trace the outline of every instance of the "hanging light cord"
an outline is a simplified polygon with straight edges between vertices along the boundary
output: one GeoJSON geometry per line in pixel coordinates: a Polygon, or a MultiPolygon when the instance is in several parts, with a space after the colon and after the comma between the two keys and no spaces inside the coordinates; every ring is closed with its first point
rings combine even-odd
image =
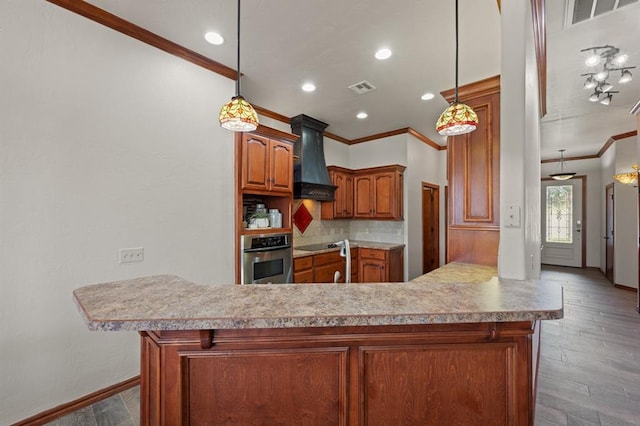
{"type": "Polygon", "coordinates": [[[240,80],[241,76],[240,67],[240,0],[238,0],[237,3],[237,68],[236,91],[236,97],[240,95],[240,80]]]}
{"type": "Polygon", "coordinates": [[[455,98],[454,103],[457,104],[458,102],[458,45],[458,0],[456,0],[455,3],[455,98]]]}

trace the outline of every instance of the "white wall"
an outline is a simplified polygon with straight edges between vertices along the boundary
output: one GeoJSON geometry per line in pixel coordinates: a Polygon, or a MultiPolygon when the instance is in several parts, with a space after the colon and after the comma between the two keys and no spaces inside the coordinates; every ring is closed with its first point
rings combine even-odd
{"type": "Polygon", "coordinates": [[[536,278],[540,275],[540,193],[539,148],[540,144],[538,86],[533,44],[532,21],[530,2],[503,2],[501,12],[502,65],[501,70],[501,111],[508,111],[509,119],[501,119],[500,129],[501,141],[500,156],[500,199],[501,217],[506,217],[505,210],[506,206],[516,206],[521,211],[521,223],[519,227],[506,228],[504,218],[501,222],[498,267],[499,277],[519,279],[536,278]]]}
{"type": "MultiPolygon", "coordinates": [[[[422,183],[425,182],[440,186],[440,239],[444,240],[444,185],[440,180],[441,158],[437,151],[410,135],[407,135],[407,169],[405,173],[405,209],[408,213],[405,218],[405,238],[407,242],[406,254],[407,262],[408,280],[422,275],[423,261],[422,231],[423,227],[422,220],[422,183]]],[[[441,260],[445,257],[441,249],[441,260]]]]}
{"type": "MultiPolygon", "coordinates": [[[[631,185],[627,185],[614,181],[614,283],[638,289],[638,188],[631,185]]],[[[635,136],[630,138],[615,141],[616,149],[615,173],[624,173],[632,171],[632,165],[637,163],[637,140],[635,136]]]]}
{"type": "Polygon", "coordinates": [[[233,238],[233,135],[217,126],[218,108],[234,94],[233,82],[73,14],[45,1],[0,1],[0,143],[0,424],[9,424],[139,374],[139,347],[136,333],[88,332],[72,300],[72,289],[91,283],[170,272],[200,283],[232,283],[234,260],[228,244],[233,238]],[[141,246],[145,249],[145,262],[118,265],[118,248],[141,246]]]}
{"type": "MultiPolygon", "coordinates": [[[[600,197],[602,201],[600,209],[600,222],[601,226],[600,228],[602,236],[605,237],[606,225],[606,202],[605,198],[606,190],[606,186],[614,182],[613,176],[615,172],[616,144],[614,142],[610,147],[600,158],[600,176],[601,180],[600,191],[600,197]]],[[[600,268],[603,273],[606,269],[606,241],[603,237],[600,241],[600,268]]]]}

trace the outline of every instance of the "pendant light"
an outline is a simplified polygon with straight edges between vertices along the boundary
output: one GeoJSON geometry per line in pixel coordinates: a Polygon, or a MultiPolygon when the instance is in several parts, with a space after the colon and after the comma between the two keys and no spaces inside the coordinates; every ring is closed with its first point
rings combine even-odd
{"type": "Polygon", "coordinates": [[[559,151],[561,156],[560,163],[560,172],[551,174],[549,176],[555,180],[567,180],[572,178],[576,173],[574,172],[565,172],[564,169],[564,160],[563,155],[564,149],[560,149],[559,151]]]}
{"type": "Polygon", "coordinates": [[[442,114],[437,121],[436,128],[439,134],[447,136],[459,135],[471,132],[475,130],[478,124],[478,118],[473,109],[458,100],[458,9],[458,0],[456,0],[455,5],[455,93],[455,97],[453,102],[442,114]]]}
{"type": "Polygon", "coordinates": [[[241,77],[240,64],[240,0],[237,0],[237,67],[236,90],[235,96],[226,104],[222,106],[219,116],[220,125],[224,128],[236,132],[243,132],[252,131],[256,129],[259,123],[257,114],[252,105],[245,100],[240,94],[240,81],[241,77]]]}

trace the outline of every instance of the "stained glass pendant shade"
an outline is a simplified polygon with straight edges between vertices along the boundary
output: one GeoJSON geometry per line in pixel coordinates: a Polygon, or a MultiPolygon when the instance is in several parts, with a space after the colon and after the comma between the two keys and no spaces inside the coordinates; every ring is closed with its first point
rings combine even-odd
{"type": "Polygon", "coordinates": [[[452,136],[464,134],[474,131],[478,124],[478,118],[476,113],[467,105],[459,102],[458,97],[458,0],[456,0],[455,5],[455,98],[453,103],[442,113],[437,122],[436,129],[439,134],[446,136],[452,136]]]}
{"type": "Polygon", "coordinates": [[[237,67],[236,90],[236,94],[227,104],[223,105],[220,111],[219,118],[220,125],[224,128],[236,132],[243,132],[252,131],[256,129],[259,123],[257,113],[250,103],[245,100],[240,94],[240,81],[241,77],[240,66],[240,8],[241,10],[240,0],[237,0],[237,67]]]}
{"type": "Polygon", "coordinates": [[[462,103],[454,103],[445,110],[437,121],[436,128],[439,134],[447,136],[464,134],[474,131],[478,124],[478,117],[473,109],[462,103]]]}
{"type": "Polygon", "coordinates": [[[221,126],[229,130],[242,132],[245,131],[252,131],[256,129],[259,122],[255,109],[241,96],[239,95],[233,97],[230,101],[221,108],[219,119],[221,126]]]}

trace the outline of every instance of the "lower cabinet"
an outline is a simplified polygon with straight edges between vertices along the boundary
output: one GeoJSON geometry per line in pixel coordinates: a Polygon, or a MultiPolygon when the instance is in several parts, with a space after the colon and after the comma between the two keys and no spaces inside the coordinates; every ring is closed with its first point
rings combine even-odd
{"type": "MultiPolygon", "coordinates": [[[[294,283],[333,283],[336,272],[340,272],[338,283],[345,283],[346,259],[340,256],[339,251],[334,252],[324,253],[296,258],[294,260],[294,283]]],[[[357,282],[358,274],[358,250],[355,248],[351,250],[351,282],[357,282]]]]}
{"type": "Polygon", "coordinates": [[[359,248],[359,279],[361,283],[392,282],[404,282],[403,252],[402,248],[388,250],[365,248],[359,248]]]}
{"type": "Polygon", "coordinates": [[[498,425],[520,426],[533,425],[536,348],[531,343],[535,327],[533,322],[494,323],[302,328],[171,331],[142,331],[141,388],[141,425],[219,425],[223,424],[338,425],[498,425]]]}

